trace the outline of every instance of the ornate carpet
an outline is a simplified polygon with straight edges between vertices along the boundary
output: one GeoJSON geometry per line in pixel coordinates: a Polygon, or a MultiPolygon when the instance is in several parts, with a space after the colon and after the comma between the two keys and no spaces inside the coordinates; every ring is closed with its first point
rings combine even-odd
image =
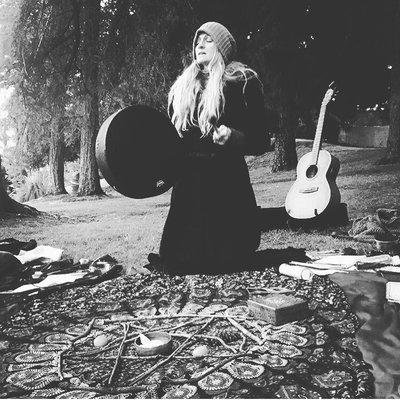
{"type": "Polygon", "coordinates": [[[163,398],[370,398],[374,396],[373,379],[369,366],[363,359],[354,336],[360,324],[352,311],[341,288],[325,277],[314,277],[312,282],[300,281],[265,270],[226,275],[206,276],[199,275],[174,277],[157,273],[121,277],[97,285],[72,288],[30,300],[19,312],[3,322],[0,331],[0,397],[35,398],[163,398]],[[307,319],[279,326],[271,325],[251,317],[246,302],[251,291],[262,288],[275,292],[290,292],[308,301],[311,312],[307,319]],[[135,349],[137,334],[158,330],[168,332],[173,338],[173,351],[171,355],[139,357],[135,349]],[[100,337],[105,340],[101,346],[95,346],[100,337]]]}

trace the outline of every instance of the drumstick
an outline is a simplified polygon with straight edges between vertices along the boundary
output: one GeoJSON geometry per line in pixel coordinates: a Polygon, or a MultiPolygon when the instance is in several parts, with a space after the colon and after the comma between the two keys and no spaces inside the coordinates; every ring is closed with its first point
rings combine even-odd
{"type": "Polygon", "coordinates": [[[363,238],[353,237],[345,235],[337,234],[336,232],[332,232],[331,236],[334,238],[343,239],[364,243],[373,243],[375,242],[374,238],[366,238],[368,237],[363,238]]]}
{"type": "Polygon", "coordinates": [[[214,131],[218,132],[218,128],[216,124],[217,124],[217,120],[216,116],[214,116],[210,118],[210,123],[212,127],[211,131],[210,132],[212,140],[213,138],[213,133],[214,131]]]}

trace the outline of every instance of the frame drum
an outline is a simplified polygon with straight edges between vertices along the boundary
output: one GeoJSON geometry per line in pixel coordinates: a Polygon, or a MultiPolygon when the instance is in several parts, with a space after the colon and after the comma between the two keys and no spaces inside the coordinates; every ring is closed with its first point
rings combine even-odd
{"type": "Polygon", "coordinates": [[[172,187],[177,171],[177,166],[182,150],[182,144],[176,130],[167,116],[160,112],[150,107],[142,105],[134,105],[123,109],[111,115],[102,125],[99,131],[96,142],[96,157],[99,169],[108,183],[117,191],[125,196],[137,199],[151,197],[164,193],[172,187]]]}

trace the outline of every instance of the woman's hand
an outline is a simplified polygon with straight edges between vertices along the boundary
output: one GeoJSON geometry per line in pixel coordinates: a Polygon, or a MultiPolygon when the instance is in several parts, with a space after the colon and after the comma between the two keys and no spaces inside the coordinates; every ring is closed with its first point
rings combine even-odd
{"type": "Polygon", "coordinates": [[[215,127],[213,134],[213,142],[216,144],[220,145],[224,145],[228,142],[231,137],[232,133],[232,130],[228,127],[224,125],[220,125],[219,127],[215,127]]]}
{"type": "Polygon", "coordinates": [[[243,133],[233,128],[230,128],[224,125],[215,128],[213,134],[213,143],[220,145],[225,145],[229,144],[230,147],[235,148],[241,152],[244,147],[244,142],[245,138],[243,133]]]}

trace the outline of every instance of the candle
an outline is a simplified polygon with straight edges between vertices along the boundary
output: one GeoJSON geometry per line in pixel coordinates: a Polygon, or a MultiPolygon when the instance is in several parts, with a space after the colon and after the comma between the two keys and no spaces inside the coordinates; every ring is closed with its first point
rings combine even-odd
{"type": "Polygon", "coordinates": [[[165,342],[159,339],[150,339],[146,336],[142,334],[139,334],[140,339],[141,343],[141,346],[147,348],[152,348],[157,347],[163,344],[165,342]]]}

